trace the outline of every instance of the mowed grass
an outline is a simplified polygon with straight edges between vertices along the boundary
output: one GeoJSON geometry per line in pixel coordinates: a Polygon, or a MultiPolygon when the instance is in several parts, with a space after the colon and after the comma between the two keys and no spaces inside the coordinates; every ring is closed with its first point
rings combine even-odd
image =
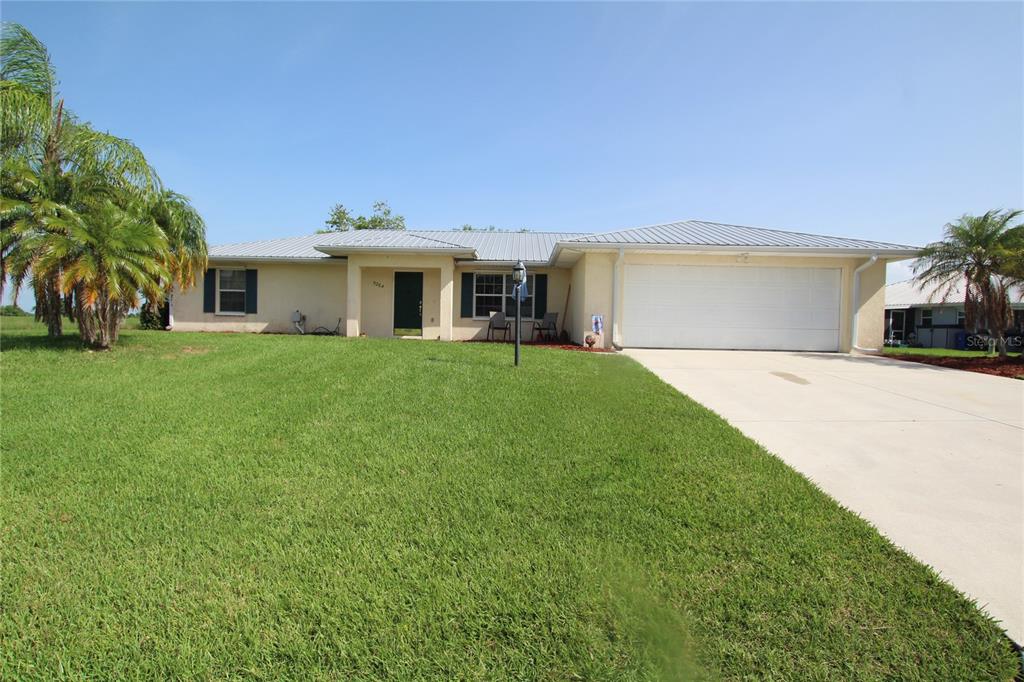
{"type": "Polygon", "coordinates": [[[3,319],[2,330],[2,586],[0,620],[0,679],[178,678],[183,679],[793,679],[1010,680],[1017,662],[1001,632],[968,601],[756,444],[625,357],[526,347],[517,371],[508,345],[126,331],[121,346],[109,353],[82,352],[73,339],[50,345],[37,325],[3,319]]]}

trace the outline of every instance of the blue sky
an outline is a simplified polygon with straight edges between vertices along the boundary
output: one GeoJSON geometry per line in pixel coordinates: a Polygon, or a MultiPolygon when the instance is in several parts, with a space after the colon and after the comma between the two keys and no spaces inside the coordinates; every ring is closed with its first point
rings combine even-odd
{"type": "Polygon", "coordinates": [[[943,223],[964,213],[1024,205],[1024,20],[1020,3],[768,3],[670,4],[30,3],[4,2],[3,19],[23,23],[50,47],[68,106],[87,121],[138,142],[169,187],[190,196],[206,218],[211,244],[311,233],[321,226],[331,205],[339,201],[361,213],[383,198],[415,228],[455,228],[465,223],[511,229],[596,231],[691,218],[920,244],[939,237],[943,223]]]}

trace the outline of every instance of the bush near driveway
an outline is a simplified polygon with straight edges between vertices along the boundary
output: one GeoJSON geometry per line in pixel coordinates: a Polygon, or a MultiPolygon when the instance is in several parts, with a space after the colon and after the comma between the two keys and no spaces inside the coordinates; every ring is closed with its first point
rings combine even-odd
{"type": "Polygon", "coordinates": [[[97,678],[692,679],[696,678],[1009,680],[1017,662],[1001,632],[973,604],[750,440],[625,357],[526,347],[518,371],[507,346],[341,338],[124,332],[123,343],[109,353],[83,352],[74,343],[53,347],[29,322],[2,326],[2,590],[0,594],[0,677],[7,679],[97,678]]]}

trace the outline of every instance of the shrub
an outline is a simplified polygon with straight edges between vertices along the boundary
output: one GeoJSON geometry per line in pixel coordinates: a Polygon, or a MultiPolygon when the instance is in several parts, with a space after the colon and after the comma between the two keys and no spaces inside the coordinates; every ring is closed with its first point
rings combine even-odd
{"type": "Polygon", "coordinates": [[[151,330],[164,330],[162,310],[162,306],[151,306],[148,301],[144,303],[139,312],[139,325],[140,329],[151,330]]]}
{"type": "Polygon", "coordinates": [[[9,305],[0,306],[0,316],[13,317],[29,316],[30,314],[19,307],[19,306],[13,304],[9,305]]]}

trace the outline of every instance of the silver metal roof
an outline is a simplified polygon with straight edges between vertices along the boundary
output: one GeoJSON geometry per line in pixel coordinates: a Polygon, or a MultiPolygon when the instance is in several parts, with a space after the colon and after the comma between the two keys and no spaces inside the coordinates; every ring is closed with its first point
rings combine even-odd
{"type": "Polygon", "coordinates": [[[512,262],[520,259],[527,263],[536,262],[547,263],[557,242],[577,237],[579,233],[533,232],[438,231],[418,231],[417,234],[432,238],[453,241],[476,250],[478,260],[489,261],[503,261],[512,262]]]}
{"type": "Polygon", "coordinates": [[[779,230],[741,226],[693,220],[688,220],[610,232],[578,236],[571,241],[581,243],[619,245],[681,245],[704,246],[848,249],[917,250],[912,246],[779,230]]]}
{"type": "Polygon", "coordinates": [[[466,250],[466,245],[443,239],[429,236],[425,233],[417,231],[393,230],[354,230],[345,232],[331,233],[321,235],[321,243],[316,246],[337,248],[344,247],[381,248],[427,250],[448,250],[455,249],[466,250]]]}
{"type": "Polygon", "coordinates": [[[457,252],[480,261],[513,262],[519,259],[531,264],[550,263],[556,249],[611,246],[642,247],[746,248],[821,251],[873,251],[906,252],[900,255],[911,255],[916,247],[889,243],[690,220],[603,233],[583,234],[576,232],[500,232],[449,230],[361,230],[211,246],[210,257],[215,259],[321,260],[344,254],[346,247],[353,250],[442,251],[457,252]]]}
{"type": "Polygon", "coordinates": [[[317,251],[314,247],[325,242],[327,235],[321,234],[313,235],[217,245],[209,247],[209,257],[214,258],[266,259],[299,259],[318,260],[330,258],[327,254],[317,251]]]}
{"type": "MultiPolygon", "coordinates": [[[[885,307],[891,309],[909,308],[913,306],[942,305],[963,305],[965,296],[964,288],[966,280],[962,279],[952,287],[943,298],[943,288],[933,285],[921,285],[915,280],[912,279],[888,284],[885,289],[885,307]]],[[[1016,308],[1022,306],[1021,302],[1024,297],[1024,287],[1011,286],[1009,291],[1011,304],[1016,308]]]]}
{"type": "Polygon", "coordinates": [[[431,251],[472,250],[476,252],[476,259],[482,261],[514,261],[520,259],[528,263],[547,263],[557,242],[577,237],[579,233],[531,232],[522,233],[471,231],[356,230],[337,233],[325,233],[308,236],[219,245],[210,248],[210,257],[217,259],[326,259],[332,257],[316,248],[343,251],[344,247],[431,251]]]}

